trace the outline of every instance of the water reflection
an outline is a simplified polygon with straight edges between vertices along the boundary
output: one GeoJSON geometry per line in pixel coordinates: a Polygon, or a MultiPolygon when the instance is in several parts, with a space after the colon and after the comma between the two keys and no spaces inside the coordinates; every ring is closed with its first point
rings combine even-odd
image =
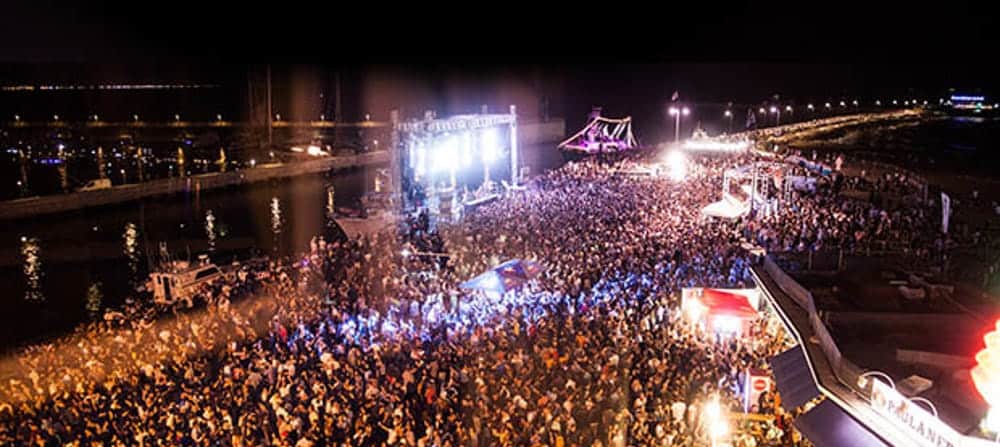
{"type": "Polygon", "coordinates": [[[62,192],[69,192],[68,172],[67,161],[65,155],[64,148],[61,144],[58,149],[58,158],[60,162],[57,167],[57,169],[60,181],[60,187],[62,192]]]}
{"type": "Polygon", "coordinates": [[[99,146],[97,149],[97,159],[98,175],[100,179],[107,179],[107,173],[106,169],[107,167],[104,159],[104,155],[103,148],[99,146]]]}
{"type": "Polygon", "coordinates": [[[219,172],[226,172],[226,154],[224,148],[220,148],[219,153],[219,158],[216,163],[219,165],[219,172]]]}
{"type": "Polygon", "coordinates": [[[139,182],[145,182],[145,152],[142,147],[138,147],[136,156],[137,160],[137,168],[138,172],[139,182]]]}
{"type": "Polygon", "coordinates": [[[25,196],[29,192],[28,173],[29,168],[28,165],[28,157],[26,157],[23,150],[19,150],[20,172],[20,179],[18,182],[18,191],[20,195],[25,196]]]}
{"type": "Polygon", "coordinates": [[[186,176],[185,159],[184,155],[184,151],[182,147],[178,147],[177,150],[176,161],[177,159],[178,173],[180,177],[186,176]]]}
{"type": "Polygon", "coordinates": [[[136,225],[130,222],[125,225],[125,230],[123,236],[123,244],[124,242],[123,252],[127,260],[129,268],[133,278],[137,275],[139,266],[139,259],[138,242],[137,238],[138,232],[136,225]]]}
{"type": "Polygon", "coordinates": [[[271,226],[273,237],[273,246],[275,251],[279,250],[280,241],[280,237],[282,230],[282,213],[279,197],[273,197],[270,204],[271,218],[271,226]]]}
{"type": "Polygon", "coordinates": [[[326,207],[325,208],[328,226],[333,226],[335,222],[336,211],[335,206],[335,194],[334,187],[331,185],[327,187],[326,207]]]}
{"type": "Polygon", "coordinates": [[[42,264],[40,258],[41,251],[38,238],[22,236],[21,241],[21,253],[23,260],[23,271],[26,283],[25,294],[25,300],[32,301],[43,301],[45,298],[42,292],[42,286],[41,282],[43,277],[42,264]]]}
{"type": "Polygon", "coordinates": [[[208,240],[209,246],[209,251],[214,252],[216,248],[216,240],[217,234],[215,222],[216,220],[212,210],[207,210],[205,217],[205,229],[208,240]]]}
{"type": "Polygon", "coordinates": [[[91,283],[87,291],[84,307],[91,319],[96,319],[100,316],[101,308],[102,308],[103,294],[101,290],[102,282],[98,282],[94,283],[91,283]]]}

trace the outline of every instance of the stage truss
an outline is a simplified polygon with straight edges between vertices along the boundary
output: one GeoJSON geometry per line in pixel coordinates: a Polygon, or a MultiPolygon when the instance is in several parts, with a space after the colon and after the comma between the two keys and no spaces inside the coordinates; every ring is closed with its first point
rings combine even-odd
{"type": "Polygon", "coordinates": [[[559,150],[580,152],[588,154],[594,154],[606,152],[619,152],[636,148],[638,145],[631,129],[631,117],[617,119],[607,118],[600,115],[600,108],[595,108],[590,115],[590,120],[584,128],[558,145],[559,150]]]}

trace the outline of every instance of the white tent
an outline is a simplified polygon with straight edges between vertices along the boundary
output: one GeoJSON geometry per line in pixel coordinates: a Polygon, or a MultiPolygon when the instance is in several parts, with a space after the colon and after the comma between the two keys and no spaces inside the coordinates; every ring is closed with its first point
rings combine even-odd
{"type": "Polygon", "coordinates": [[[728,193],[724,193],[723,200],[709,204],[702,209],[702,214],[706,216],[717,217],[728,219],[733,219],[749,213],[749,204],[734,197],[728,193]]]}

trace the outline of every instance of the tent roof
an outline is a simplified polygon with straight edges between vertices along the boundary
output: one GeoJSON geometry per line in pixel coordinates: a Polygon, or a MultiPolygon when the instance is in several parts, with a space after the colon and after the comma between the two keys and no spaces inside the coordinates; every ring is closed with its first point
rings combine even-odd
{"type": "Polygon", "coordinates": [[[708,308],[710,313],[743,317],[753,317],[757,315],[757,311],[752,307],[745,295],[713,289],[704,288],[700,300],[703,305],[708,308]]]}

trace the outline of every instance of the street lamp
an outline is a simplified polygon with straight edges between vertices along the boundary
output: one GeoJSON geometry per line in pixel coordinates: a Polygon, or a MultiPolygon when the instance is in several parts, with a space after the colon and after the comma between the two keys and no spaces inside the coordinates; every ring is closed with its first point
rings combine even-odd
{"type": "Polygon", "coordinates": [[[669,110],[669,114],[675,117],[675,143],[679,141],[680,121],[681,115],[686,116],[690,114],[689,108],[685,107],[679,109],[675,107],[671,107],[669,110]]]}
{"type": "Polygon", "coordinates": [[[807,109],[810,111],[813,111],[814,109],[813,103],[812,105],[811,103],[807,105],[807,109]]]}
{"type": "Polygon", "coordinates": [[[776,114],[776,125],[780,125],[780,120],[781,112],[780,108],[773,106],[770,107],[770,112],[774,114],[776,114]]]}
{"type": "Polygon", "coordinates": [[[839,105],[842,107],[846,107],[846,105],[845,101],[840,101],[839,105]]]}
{"type": "Polygon", "coordinates": [[[726,109],[723,115],[729,119],[729,123],[728,132],[732,133],[733,118],[733,114],[730,110],[726,109]]]}
{"type": "Polygon", "coordinates": [[[880,100],[876,100],[875,103],[876,106],[881,106],[881,104],[880,100]]]}
{"type": "Polygon", "coordinates": [[[825,106],[828,109],[832,108],[831,107],[831,103],[827,102],[826,101],[825,106]]]}

